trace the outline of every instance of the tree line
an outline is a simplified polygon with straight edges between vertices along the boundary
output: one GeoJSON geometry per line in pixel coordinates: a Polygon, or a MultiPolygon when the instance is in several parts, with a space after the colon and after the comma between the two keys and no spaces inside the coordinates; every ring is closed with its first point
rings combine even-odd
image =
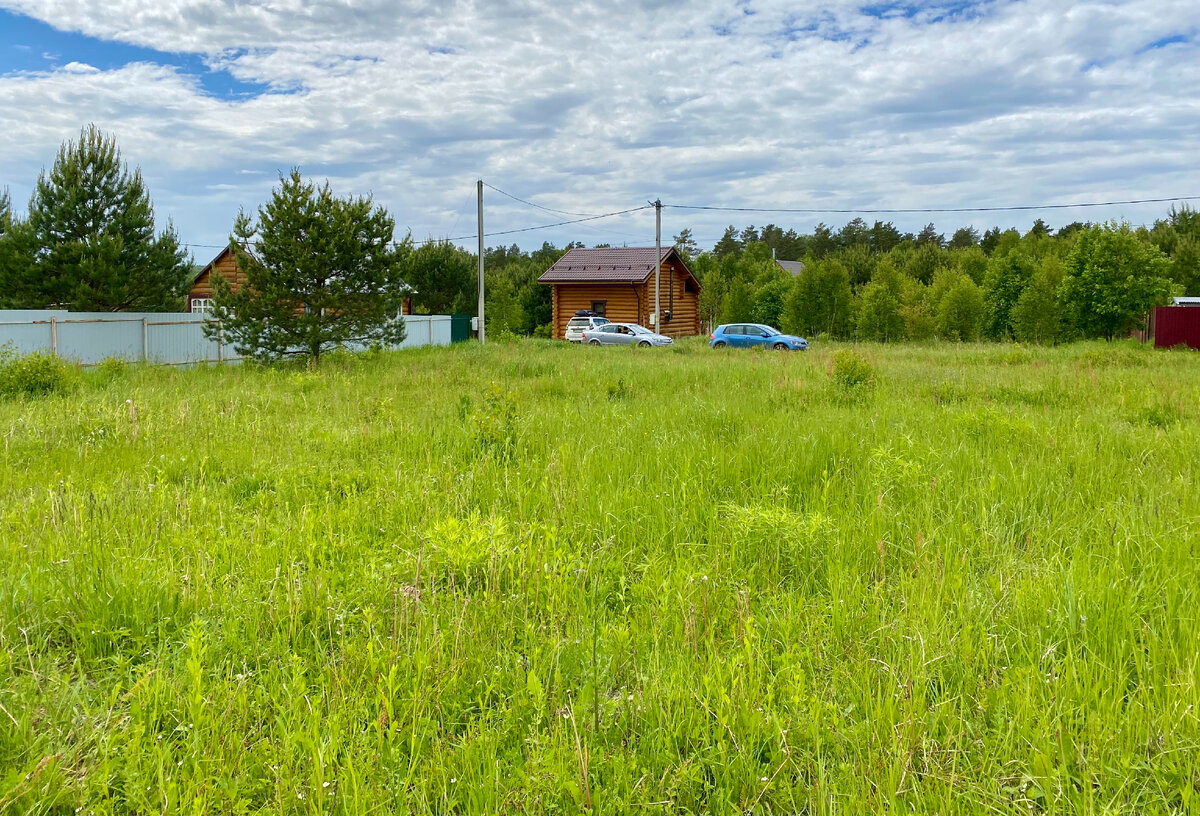
{"type": "Polygon", "coordinates": [[[1012,339],[1037,343],[1056,343],[1084,337],[1115,338],[1138,326],[1152,306],[1167,303],[1172,295],[1200,294],[1200,214],[1186,206],[1174,208],[1150,228],[1135,228],[1123,223],[1073,223],[1055,231],[1039,218],[1027,232],[992,228],[981,234],[971,226],[958,229],[948,240],[930,223],[917,234],[902,234],[891,222],[853,220],[837,231],[821,224],[809,235],[769,225],[761,229],[729,227],[711,251],[698,252],[688,230],[675,237],[677,247],[693,256],[691,267],[701,281],[701,316],[709,323],[762,322],[792,333],[886,342],[938,338],[963,341],[1012,339]],[[772,258],[803,261],[799,275],[785,272],[772,258]]]}

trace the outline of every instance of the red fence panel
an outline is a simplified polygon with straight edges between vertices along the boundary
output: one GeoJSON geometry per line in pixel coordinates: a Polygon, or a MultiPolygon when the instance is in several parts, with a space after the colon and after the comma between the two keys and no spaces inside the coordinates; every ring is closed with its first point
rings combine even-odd
{"type": "Polygon", "coordinates": [[[1195,349],[1200,349],[1200,307],[1192,306],[1155,307],[1154,322],[1155,346],[1159,348],[1168,348],[1183,344],[1195,349]]]}

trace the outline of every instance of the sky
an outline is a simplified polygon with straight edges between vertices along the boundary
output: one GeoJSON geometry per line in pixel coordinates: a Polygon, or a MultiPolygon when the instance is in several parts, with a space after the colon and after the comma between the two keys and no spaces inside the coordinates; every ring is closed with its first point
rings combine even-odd
{"type": "MultiPolygon", "coordinates": [[[[941,1],[663,0],[448,0],[439,3],[372,0],[0,0],[0,179],[20,211],[59,146],[91,122],[115,136],[126,160],[142,169],[161,223],[169,218],[201,264],[225,242],[239,210],[254,211],[291,167],[330,184],[339,195],[373,195],[415,239],[452,238],[474,247],[476,179],[547,209],[537,209],[486,189],[485,233],[503,232],[638,207],[655,198],[667,204],[821,210],[943,208],[1086,203],[1200,195],[1200,6],[1193,0],[1041,0],[941,1]]],[[[1154,222],[1168,203],[1011,213],[862,215],[916,232],[931,219],[947,236],[961,225],[1027,228],[1040,215],[1054,228],[1076,220],[1154,222]]],[[[653,244],[655,214],[649,209],[574,225],[487,237],[487,245],[653,244]]],[[[665,207],[663,241],[686,227],[709,248],[727,225],[776,224],[808,232],[818,221],[841,227],[853,214],[720,212],[665,207]]]]}

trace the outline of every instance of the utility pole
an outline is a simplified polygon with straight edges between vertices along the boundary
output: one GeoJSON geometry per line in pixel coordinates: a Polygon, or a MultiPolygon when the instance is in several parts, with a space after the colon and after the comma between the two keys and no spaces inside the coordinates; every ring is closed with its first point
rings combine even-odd
{"type": "Polygon", "coordinates": [[[477,183],[478,213],[477,230],[478,246],[478,338],[481,344],[485,344],[485,320],[484,251],[483,200],[484,183],[481,178],[477,183]]]}
{"type": "Polygon", "coordinates": [[[656,212],[656,244],[655,277],[655,299],[654,330],[657,334],[662,334],[661,326],[662,322],[660,296],[661,258],[661,211],[662,207],[661,200],[656,199],[654,205],[656,212]]]}

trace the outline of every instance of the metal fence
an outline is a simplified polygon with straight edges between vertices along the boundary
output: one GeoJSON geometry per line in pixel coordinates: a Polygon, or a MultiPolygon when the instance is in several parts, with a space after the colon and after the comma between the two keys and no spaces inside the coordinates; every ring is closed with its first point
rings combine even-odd
{"type": "MultiPolygon", "coordinates": [[[[183,313],[95,313],[54,310],[0,310],[0,346],[10,345],[21,355],[41,350],[88,366],[107,358],[171,365],[240,360],[232,344],[219,338],[209,339],[204,333],[205,316],[183,313]]],[[[410,315],[404,317],[408,337],[397,348],[451,344],[451,317],[439,315],[410,315]]]]}

